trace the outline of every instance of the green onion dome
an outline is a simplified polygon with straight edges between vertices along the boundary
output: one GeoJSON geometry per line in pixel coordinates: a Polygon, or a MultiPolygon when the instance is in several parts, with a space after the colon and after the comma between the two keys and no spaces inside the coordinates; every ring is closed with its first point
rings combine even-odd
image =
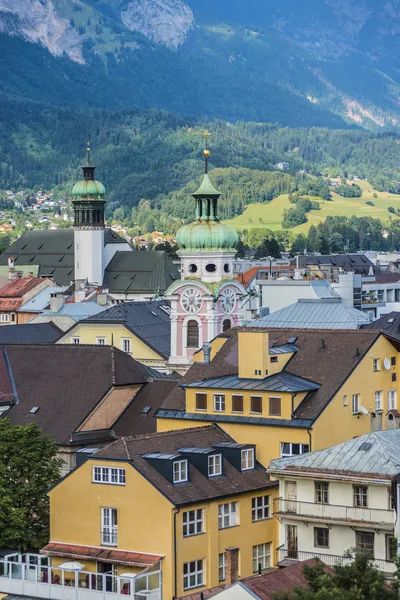
{"type": "Polygon", "coordinates": [[[103,199],[105,195],[105,189],[104,185],[100,182],[96,180],[92,179],[83,179],[75,184],[72,191],[72,198],[89,199],[103,199]]]}
{"type": "Polygon", "coordinates": [[[222,223],[216,220],[212,220],[202,221],[200,220],[191,224],[181,227],[176,234],[176,240],[180,248],[184,250],[224,250],[229,249],[233,251],[238,241],[238,235],[236,231],[233,227],[222,223]]]}

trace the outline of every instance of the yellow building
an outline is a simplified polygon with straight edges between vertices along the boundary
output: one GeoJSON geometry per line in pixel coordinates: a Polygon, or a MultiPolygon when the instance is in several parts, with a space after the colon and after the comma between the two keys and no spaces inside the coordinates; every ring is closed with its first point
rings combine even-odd
{"type": "Polygon", "coordinates": [[[239,328],[220,335],[211,344],[211,361],[205,363],[203,350],[196,355],[197,362],[190,368],[178,387],[174,389],[156,414],[158,431],[163,431],[217,423],[239,443],[249,439],[256,445],[259,459],[265,466],[273,459],[325,448],[345,441],[373,430],[399,427],[399,416],[397,403],[398,353],[400,342],[381,332],[364,330],[314,330],[239,328]]]}
{"type": "Polygon", "coordinates": [[[77,323],[72,327],[56,342],[62,344],[111,345],[125,352],[142,363],[162,371],[170,371],[168,364],[170,352],[170,305],[164,301],[152,301],[150,302],[126,302],[113,306],[94,316],[77,323]]]}
{"type": "Polygon", "coordinates": [[[50,542],[41,552],[51,556],[54,569],[68,558],[81,561],[85,571],[117,575],[141,572],[143,567],[156,569],[161,560],[162,584],[162,598],[169,599],[188,594],[194,589],[207,589],[273,567],[277,527],[272,515],[273,500],[277,495],[277,483],[270,481],[263,466],[258,462],[254,444],[237,444],[215,424],[207,427],[121,439],[103,449],[58,483],[50,492],[50,542]]]}

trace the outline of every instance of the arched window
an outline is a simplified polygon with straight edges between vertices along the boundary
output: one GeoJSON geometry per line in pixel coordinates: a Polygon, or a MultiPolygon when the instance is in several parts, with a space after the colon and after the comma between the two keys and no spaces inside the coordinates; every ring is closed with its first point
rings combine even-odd
{"type": "Polygon", "coordinates": [[[224,319],[223,324],[223,333],[231,328],[231,323],[230,319],[224,319]]]}
{"type": "Polygon", "coordinates": [[[198,348],[199,346],[199,325],[197,321],[195,320],[189,320],[187,324],[187,347],[190,348],[198,348]]]}

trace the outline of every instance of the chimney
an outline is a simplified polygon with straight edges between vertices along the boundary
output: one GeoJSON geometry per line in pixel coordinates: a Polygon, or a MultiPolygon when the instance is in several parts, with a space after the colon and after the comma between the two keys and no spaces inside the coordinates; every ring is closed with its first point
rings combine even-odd
{"type": "Polygon", "coordinates": [[[203,350],[204,362],[205,364],[209,364],[210,362],[211,349],[211,345],[209,342],[205,342],[203,345],[203,350]]]}
{"type": "Polygon", "coordinates": [[[8,261],[8,265],[9,269],[8,278],[10,281],[21,278],[22,276],[22,272],[20,271],[16,271],[15,268],[15,260],[13,257],[9,257],[8,261]]]}
{"type": "Polygon", "coordinates": [[[58,313],[65,303],[65,298],[63,294],[57,293],[51,293],[50,296],[50,310],[51,312],[58,313]]]}
{"type": "Polygon", "coordinates": [[[229,586],[233,584],[238,580],[239,576],[239,547],[231,547],[225,549],[225,577],[226,585],[229,586]]]}

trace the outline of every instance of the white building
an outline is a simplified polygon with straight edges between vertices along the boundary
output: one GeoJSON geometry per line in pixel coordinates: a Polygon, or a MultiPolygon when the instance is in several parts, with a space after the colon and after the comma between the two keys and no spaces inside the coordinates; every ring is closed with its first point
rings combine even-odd
{"type": "Polygon", "coordinates": [[[392,505],[392,477],[399,473],[400,439],[400,430],[373,432],[328,449],[271,461],[267,471],[273,477],[279,480],[279,498],[275,501],[274,515],[279,521],[278,563],[285,564],[317,556],[328,565],[334,565],[343,555],[346,550],[356,549],[370,552],[378,568],[390,576],[396,569],[393,559],[395,515],[392,505]]]}

